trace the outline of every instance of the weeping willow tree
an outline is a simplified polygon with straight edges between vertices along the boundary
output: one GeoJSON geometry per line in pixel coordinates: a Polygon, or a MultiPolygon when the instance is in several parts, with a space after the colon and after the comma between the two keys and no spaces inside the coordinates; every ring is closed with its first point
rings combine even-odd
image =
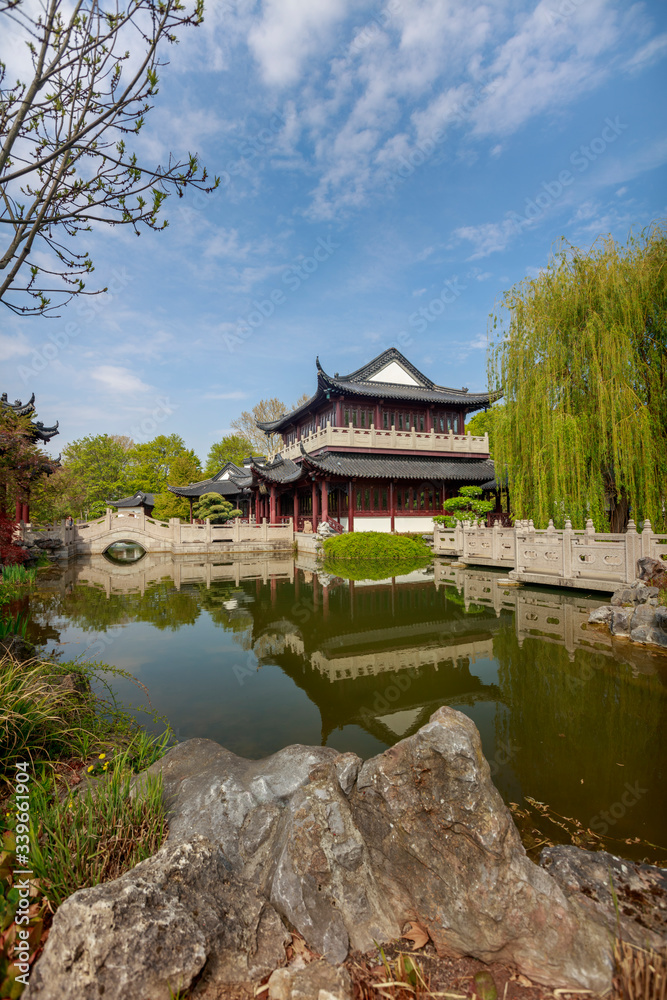
{"type": "Polygon", "coordinates": [[[534,519],[536,526],[546,526],[549,517],[561,528],[567,515],[578,528],[590,517],[598,530],[623,530],[630,516],[637,522],[649,517],[655,531],[667,531],[667,227],[657,223],[621,247],[608,237],[584,252],[564,243],[539,276],[522,282],[507,292],[493,322],[495,338],[489,353],[489,386],[503,391],[506,404],[495,411],[494,455],[497,479],[507,474],[513,510],[517,517],[534,519]]]}

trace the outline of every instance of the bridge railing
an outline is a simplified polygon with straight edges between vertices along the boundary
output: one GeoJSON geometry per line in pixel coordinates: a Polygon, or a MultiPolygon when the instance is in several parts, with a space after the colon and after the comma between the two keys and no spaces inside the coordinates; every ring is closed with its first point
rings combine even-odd
{"type": "Polygon", "coordinates": [[[615,591],[622,583],[630,583],[635,579],[637,559],[644,556],[667,560],[667,535],[654,534],[649,520],[644,522],[641,533],[637,532],[634,522],[630,521],[625,533],[597,533],[591,520],[584,530],[574,530],[568,519],[563,530],[556,530],[551,521],[547,529],[536,529],[531,521],[519,521],[511,528],[505,528],[496,522],[492,528],[463,522],[450,529],[436,527],[434,534],[434,553],[457,558],[468,564],[495,566],[511,570],[511,577],[519,581],[615,591]]]}

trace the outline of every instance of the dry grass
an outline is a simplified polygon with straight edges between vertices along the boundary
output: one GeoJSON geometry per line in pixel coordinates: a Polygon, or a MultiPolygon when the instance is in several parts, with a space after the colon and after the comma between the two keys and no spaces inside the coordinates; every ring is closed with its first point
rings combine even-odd
{"type": "Polygon", "coordinates": [[[614,948],[615,967],[614,988],[616,997],[620,1000],[667,1000],[667,951],[658,952],[636,948],[622,941],[617,941],[614,948]]]}

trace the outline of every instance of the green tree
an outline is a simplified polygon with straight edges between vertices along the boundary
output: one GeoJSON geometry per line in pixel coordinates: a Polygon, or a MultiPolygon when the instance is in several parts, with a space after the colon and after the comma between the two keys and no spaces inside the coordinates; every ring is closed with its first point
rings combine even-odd
{"type": "Polygon", "coordinates": [[[482,436],[487,432],[489,437],[489,443],[490,455],[493,456],[494,431],[494,422],[496,407],[492,407],[487,410],[480,411],[472,416],[465,424],[465,432],[475,436],[482,436]]]}
{"type": "Polygon", "coordinates": [[[168,43],[176,43],[183,28],[199,25],[203,19],[203,0],[129,0],[125,5],[44,0],[35,5],[22,0],[2,0],[0,13],[8,43],[28,53],[33,66],[24,79],[8,81],[4,64],[0,63],[0,219],[3,239],[0,243],[0,301],[16,313],[31,314],[49,312],[85,290],[84,278],[94,269],[88,250],[72,246],[76,236],[102,224],[131,226],[138,235],[142,225],[158,231],[168,224],[159,217],[163,201],[174,191],[181,197],[187,186],[210,192],[220,181],[207,185],[207,174],[192,153],[178,159],[168,155],[165,167],[140,163],[129,145],[140,132],[158,89],[158,68],[166,63],[161,55],[168,43]]]}
{"type": "Polygon", "coordinates": [[[36,488],[44,478],[56,468],[56,463],[42,450],[36,446],[34,439],[34,429],[30,417],[17,415],[10,407],[0,406],[0,513],[4,512],[13,518],[15,500],[19,498],[23,499],[36,488]]]}
{"type": "Polygon", "coordinates": [[[459,488],[459,496],[450,498],[443,502],[444,515],[437,515],[432,519],[436,522],[444,524],[449,527],[453,527],[457,521],[470,521],[483,518],[495,508],[495,500],[486,501],[481,499],[483,491],[480,486],[470,485],[459,488]]]}
{"type": "Polygon", "coordinates": [[[140,490],[156,493],[164,492],[168,484],[179,485],[173,480],[172,467],[177,459],[187,457],[191,466],[195,471],[192,481],[202,479],[201,465],[194,451],[186,448],[182,436],[175,434],[158,436],[151,441],[134,446],[130,453],[131,460],[129,469],[130,493],[140,490]]]}
{"type": "Polygon", "coordinates": [[[81,506],[78,512],[81,516],[96,517],[104,513],[108,500],[121,498],[129,494],[129,462],[132,451],[126,439],[120,439],[107,434],[88,436],[73,442],[64,450],[62,464],[67,471],[72,489],[75,479],[80,485],[80,498],[81,506]]]}
{"type": "Polygon", "coordinates": [[[58,522],[70,516],[76,518],[80,516],[85,504],[86,494],[86,483],[71,467],[66,466],[56,470],[51,476],[42,478],[31,490],[30,499],[31,520],[36,523],[43,524],[58,522]]]}
{"type": "Polygon", "coordinates": [[[561,527],[567,515],[580,528],[589,516],[600,529],[622,530],[631,515],[637,523],[649,517],[655,530],[667,531],[667,229],[658,223],[620,247],[609,237],[585,252],[565,244],[539,276],[520,283],[505,295],[503,312],[493,320],[500,333],[489,359],[489,386],[502,389],[506,404],[494,411],[496,477],[507,474],[512,507],[519,518],[533,518],[537,526],[545,526],[550,517],[561,527]]]}
{"type": "MultiPolygon", "coordinates": [[[[201,479],[201,469],[198,459],[190,452],[184,452],[172,461],[169,476],[169,485],[176,486],[186,486],[201,479]]],[[[164,520],[177,517],[183,520],[189,520],[190,512],[189,500],[178,496],[165,488],[155,496],[156,501],[154,513],[156,517],[164,520]]]]}
{"type": "Polygon", "coordinates": [[[232,504],[220,495],[216,493],[209,493],[202,496],[194,509],[195,516],[199,519],[204,520],[209,517],[212,523],[223,523],[231,518],[240,517],[242,512],[234,508],[232,504]]]}
{"type": "Polygon", "coordinates": [[[244,458],[248,457],[250,450],[250,444],[246,437],[239,435],[228,435],[212,445],[209,451],[204,471],[205,477],[211,477],[223,468],[228,461],[242,468],[244,458]]]}

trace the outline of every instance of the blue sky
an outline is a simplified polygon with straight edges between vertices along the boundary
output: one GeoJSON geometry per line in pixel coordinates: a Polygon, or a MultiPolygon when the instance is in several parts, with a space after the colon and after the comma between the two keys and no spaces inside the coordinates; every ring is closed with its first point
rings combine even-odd
{"type": "Polygon", "coordinates": [[[138,441],[176,431],[204,458],[212,442],[229,431],[230,420],[265,396],[279,396],[287,405],[315,387],[315,355],[328,371],[346,373],[393,344],[439,384],[485,389],[488,317],[508,287],[543,268],[560,237],[583,247],[605,232],[620,240],[665,215],[667,7],[662,3],[625,3],[612,0],[542,0],[538,3],[461,0],[390,0],[385,4],[328,0],[230,0],[209,4],[206,23],[172,48],[138,153],[146,162],[164,162],[169,150],[198,152],[209,170],[223,178],[218,192],[167,201],[168,230],[137,237],[123,227],[78,237],[93,252],[97,279],[111,294],[69,305],[58,320],[0,315],[2,386],[12,399],[36,393],[41,420],[60,420],[61,432],[50,452],[87,433],[127,433],[138,441]]]}

